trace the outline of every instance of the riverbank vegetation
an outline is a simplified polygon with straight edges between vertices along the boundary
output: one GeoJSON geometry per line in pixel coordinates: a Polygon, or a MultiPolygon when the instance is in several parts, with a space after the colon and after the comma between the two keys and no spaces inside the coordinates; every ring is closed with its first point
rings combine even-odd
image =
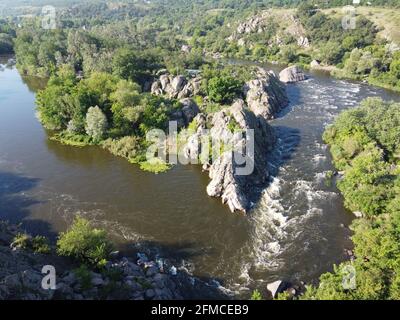
{"type": "Polygon", "coordinates": [[[354,249],[354,258],[335,267],[333,272],[321,275],[319,287],[310,286],[302,299],[341,300],[346,299],[400,299],[400,166],[400,104],[384,102],[377,98],[369,98],[361,103],[360,107],[342,113],[332,126],[328,127],[324,135],[325,141],[329,144],[335,165],[343,174],[337,184],[345,199],[345,205],[351,210],[363,216],[352,223],[354,249]]]}
{"type": "Polygon", "coordinates": [[[14,27],[7,20],[3,19],[2,20],[0,16],[0,55],[3,54],[11,54],[14,52],[13,49],[13,39],[15,38],[16,34],[14,27]]]}
{"type": "MultiPolygon", "coordinates": [[[[127,158],[130,162],[143,164],[147,170],[151,170],[151,166],[147,163],[145,158],[146,142],[145,138],[148,131],[155,128],[166,130],[167,122],[171,113],[182,107],[178,101],[155,96],[148,93],[142,93],[139,85],[129,80],[124,80],[110,73],[94,72],[87,78],[82,80],[76,79],[75,72],[72,67],[64,64],[50,80],[46,88],[37,94],[37,107],[39,119],[46,128],[57,131],[53,138],[65,144],[76,146],[94,145],[99,144],[116,155],[127,158]]],[[[158,164],[156,172],[161,172],[158,164]]]]}
{"type": "Polygon", "coordinates": [[[70,228],[65,232],[60,234],[57,243],[57,253],[62,256],[70,257],[86,265],[99,268],[104,267],[108,260],[113,247],[111,243],[108,239],[105,230],[93,228],[88,220],[78,216],[74,221],[70,228]]]}

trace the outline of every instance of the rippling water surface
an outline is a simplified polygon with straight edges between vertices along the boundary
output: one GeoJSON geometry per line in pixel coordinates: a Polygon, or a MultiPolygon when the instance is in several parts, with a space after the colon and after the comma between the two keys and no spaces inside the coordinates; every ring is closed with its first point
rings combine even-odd
{"type": "Polygon", "coordinates": [[[38,79],[22,78],[14,68],[2,65],[0,73],[0,218],[22,223],[32,233],[44,233],[52,236],[68,227],[76,213],[91,219],[97,226],[104,227],[121,248],[129,252],[138,248],[151,251],[174,260],[197,276],[216,280],[231,291],[245,295],[255,287],[263,290],[266,283],[279,279],[299,279],[311,281],[344,259],[343,250],[350,247],[348,226],[353,216],[343,208],[343,202],[335,187],[326,184],[325,173],[332,168],[329,153],[321,138],[324,128],[344,109],[354,107],[365,97],[372,96],[400,100],[399,96],[383,90],[356,83],[335,80],[315,72],[308,81],[287,86],[291,103],[272,124],[276,129],[279,139],[274,155],[270,158],[270,169],[274,176],[249,218],[230,213],[218,200],[209,198],[205,192],[209,179],[197,166],[177,166],[166,174],[156,175],[143,172],[123,159],[115,157],[97,147],[79,148],[64,146],[51,141],[35,117],[34,92],[43,85],[38,79]]]}

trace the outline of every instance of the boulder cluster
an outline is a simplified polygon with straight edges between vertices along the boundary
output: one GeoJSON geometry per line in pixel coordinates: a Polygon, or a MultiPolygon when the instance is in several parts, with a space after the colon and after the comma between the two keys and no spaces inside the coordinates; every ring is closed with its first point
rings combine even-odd
{"type": "Polygon", "coordinates": [[[224,204],[227,204],[232,212],[238,211],[246,214],[252,207],[251,195],[254,190],[265,185],[269,178],[268,165],[268,156],[274,145],[276,139],[272,128],[267,121],[288,104],[285,88],[272,72],[266,72],[260,69],[258,73],[258,78],[247,83],[244,89],[245,100],[241,99],[236,100],[231,106],[211,115],[199,114],[195,117],[196,131],[189,139],[184,149],[185,156],[189,158],[197,158],[202,152],[202,148],[207,147],[202,145],[205,135],[212,137],[213,141],[220,141],[224,144],[230,144],[231,148],[222,153],[217,159],[213,159],[203,165],[203,169],[208,171],[211,181],[206,189],[209,196],[221,198],[224,204]],[[254,157],[248,157],[246,147],[247,137],[242,133],[248,129],[252,129],[254,133],[254,157]],[[253,169],[248,173],[241,173],[240,169],[244,164],[239,162],[235,156],[239,155],[242,159],[246,159],[253,169]],[[206,130],[208,122],[210,130],[206,130]],[[235,130],[231,130],[233,125],[235,130]]]}
{"type": "Polygon", "coordinates": [[[190,299],[204,297],[211,299],[228,299],[219,287],[202,281],[189,275],[184,268],[177,268],[165,260],[156,259],[154,262],[147,254],[139,253],[134,257],[125,257],[118,252],[112,253],[109,261],[101,271],[95,271],[91,270],[79,271],[80,265],[66,258],[58,256],[54,252],[47,254],[38,254],[26,249],[16,248],[13,244],[13,240],[17,234],[21,232],[19,228],[0,221],[0,300],[111,300],[116,299],[121,300],[169,300],[190,299]],[[42,282],[47,273],[42,273],[42,267],[49,265],[54,266],[56,273],[56,289],[43,289],[42,282]]]}
{"type": "Polygon", "coordinates": [[[273,11],[266,10],[251,17],[239,24],[231,36],[226,40],[231,41],[236,41],[239,46],[247,46],[252,47],[252,42],[248,39],[247,35],[255,34],[256,33],[260,34],[267,31],[273,22],[278,22],[280,25],[280,31],[275,36],[271,38],[268,44],[271,45],[275,44],[280,46],[285,44],[284,38],[288,36],[294,37],[300,47],[306,48],[310,47],[310,42],[306,35],[305,29],[299,19],[292,14],[282,14],[277,16],[273,11]]]}
{"type": "Polygon", "coordinates": [[[162,74],[151,86],[151,93],[155,95],[165,95],[169,98],[180,99],[191,97],[195,95],[200,91],[201,81],[201,77],[195,77],[188,80],[185,76],[181,75],[175,76],[175,77],[169,74],[162,74]]]}

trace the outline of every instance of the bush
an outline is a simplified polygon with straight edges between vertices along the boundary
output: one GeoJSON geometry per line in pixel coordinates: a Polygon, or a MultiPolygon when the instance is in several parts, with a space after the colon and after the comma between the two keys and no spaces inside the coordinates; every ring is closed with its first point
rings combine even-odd
{"type": "Polygon", "coordinates": [[[223,103],[227,104],[232,102],[239,93],[242,87],[242,83],[234,78],[229,76],[222,76],[218,77],[211,78],[208,82],[208,86],[207,90],[210,100],[217,103],[223,103]]]}
{"type": "Polygon", "coordinates": [[[18,233],[15,237],[12,244],[13,247],[25,250],[31,250],[35,252],[35,253],[46,254],[50,253],[51,249],[48,243],[48,239],[42,236],[37,236],[33,238],[30,236],[24,233],[18,233]]]}
{"type": "Polygon", "coordinates": [[[91,279],[92,279],[90,270],[88,268],[86,265],[81,265],[78,269],[74,270],[74,273],[76,276],[83,291],[84,290],[88,290],[92,288],[92,286],[91,279]]]}
{"type": "Polygon", "coordinates": [[[112,245],[107,238],[105,230],[97,229],[93,228],[88,220],[78,216],[74,221],[72,225],[68,231],[61,233],[57,242],[57,252],[61,255],[71,257],[87,264],[100,267],[106,263],[110,253],[112,250],[112,245]]]}
{"type": "Polygon", "coordinates": [[[251,300],[262,300],[262,296],[260,292],[257,289],[253,291],[251,298],[251,300]]]}
{"type": "Polygon", "coordinates": [[[140,139],[134,136],[127,136],[117,140],[111,139],[106,140],[100,145],[104,148],[111,152],[113,155],[120,156],[129,160],[135,161],[139,154],[141,150],[140,139]]]}

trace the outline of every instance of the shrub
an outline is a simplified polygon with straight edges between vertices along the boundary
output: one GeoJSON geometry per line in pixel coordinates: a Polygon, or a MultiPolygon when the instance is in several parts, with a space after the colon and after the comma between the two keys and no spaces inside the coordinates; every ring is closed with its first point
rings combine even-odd
{"type": "Polygon", "coordinates": [[[253,291],[251,298],[251,300],[262,300],[262,296],[260,292],[257,289],[253,291]]]}
{"type": "Polygon", "coordinates": [[[100,267],[106,263],[109,255],[112,250],[112,246],[107,238],[105,230],[97,229],[93,228],[88,220],[77,216],[72,225],[68,231],[61,233],[57,242],[57,251],[60,255],[74,258],[84,263],[100,267]]]}
{"type": "Polygon", "coordinates": [[[241,89],[242,85],[241,81],[239,81],[234,78],[230,76],[220,76],[218,77],[214,77],[209,80],[207,90],[210,100],[217,103],[223,103],[227,104],[233,101],[233,100],[239,93],[241,89]]]}
{"type": "Polygon", "coordinates": [[[32,239],[32,247],[33,251],[37,253],[46,254],[50,253],[51,250],[49,244],[48,245],[48,240],[46,237],[42,236],[37,236],[32,239]]]}
{"type": "Polygon", "coordinates": [[[27,249],[34,251],[35,253],[46,254],[50,253],[51,250],[47,240],[48,239],[43,236],[36,236],[33,238],[30,236],[24,233],[18,233],[14,238],[12,246],[20,249],[29,250],[27,249]]]}
{"type": "Polygon", "coordinates": [[[110,151],[114,155],[123,157],[129,160],[134,160],[139,155],[141,148],[140,139],[134,136],[127,136],[117,140],[111,139],[106,140],[102,143],[102,147],[110,151]]]}
{"type": "Polygon", "coordinates": [[[74,270],[74,274],[75,274],[78,280],[82,290],[87,290],[91,289],[92,285],[91,280],[91,273],[87,266],[85,265],[81,265],[78,269],[74,270]]]}

